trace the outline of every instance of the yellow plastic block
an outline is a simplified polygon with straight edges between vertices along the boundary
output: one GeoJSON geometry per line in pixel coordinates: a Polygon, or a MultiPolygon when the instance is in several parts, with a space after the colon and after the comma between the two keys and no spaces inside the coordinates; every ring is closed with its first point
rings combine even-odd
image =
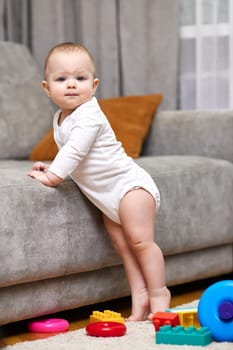
{"type": "Polygon", "coordinates": [[[125,321],[123,317],[122,318],[121,313],[119,313],[109,310],[104,310],[104,312],[98,311],[93,311],[89,318],[90,323],[99,322],[114,322],[125,323],[125,321]]]}
{"type": "Polygon", "coordinates": [[[175,308],[167,309],[171,312],[174,312],[178,314],[180,322],[181,325],[186,328],[187,327],[191,327],[200,328],[201,326],[198,319],[198,315],[197,308],[187,308],[177,307],[179,308],[175,308]]]}

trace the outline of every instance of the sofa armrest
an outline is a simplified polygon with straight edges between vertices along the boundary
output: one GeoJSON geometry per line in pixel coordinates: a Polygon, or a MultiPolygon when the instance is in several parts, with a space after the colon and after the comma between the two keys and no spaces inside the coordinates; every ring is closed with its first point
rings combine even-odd
{"type": "Polygon", "coordinates": [[[215,111],[161,111],[157,113],[143,149],[143,155],[196,155],[224,159],[233,162],[233,110],[217,110],[215,111]]]}

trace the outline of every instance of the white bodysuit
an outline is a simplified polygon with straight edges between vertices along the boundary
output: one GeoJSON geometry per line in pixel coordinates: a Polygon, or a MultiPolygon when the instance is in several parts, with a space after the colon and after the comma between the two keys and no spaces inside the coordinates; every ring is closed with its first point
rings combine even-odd
{"type": "Polygon", "coordinates": [[[50,171],[63,179],[69,175],[79,187],[86,197],[108,217],[115,222],[120,223],[119,212],[119,204],[124,195],[135,187],[141,187],[148,191],[153,197],[158,207],[160,203],[160,196],[159,191],[151,177],[147,172],[136,164],[131,157],[127,156],[120,142],[117,141],[114,133],[106,117],[102,111],[95,97],[92,100],[85,103],[80,106],[62,122],[61,126],[58,125],[58,120],[61,112],[59,109],[54,117],[53,128],[54,126],[54,137],[58,147],[59,151],[48,171],[50,171]]]}

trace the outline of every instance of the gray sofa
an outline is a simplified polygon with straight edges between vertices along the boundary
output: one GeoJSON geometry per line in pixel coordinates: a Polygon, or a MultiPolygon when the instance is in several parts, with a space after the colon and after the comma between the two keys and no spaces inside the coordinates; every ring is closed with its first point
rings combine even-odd
{"type": "MultiPolygon", "coordinates": [[[[25,47],[7,42],[0,43],[0,72],[1,76],[0,91],[0,200],[1,212],[0,239],[0,325],[16,321],[130,295],[121,261],[115,252],[104,229],[100,213],[82,194],[74,183],[68,179],[56,188],[45,187],[26,175],[32,164],[28,159],[31,149],[51,127],[53,110],[47,98],[40,89],[40,78],[35,62],[25,47]]],[[[143,149],[143,155],[136,161],[152,175],[160,190],[162,203],[157,217],[155,238],[165,254],[167,281],[169,286],[233,272],[233,111],[194,112],[161,110],[157,114],[143,149]]]]}

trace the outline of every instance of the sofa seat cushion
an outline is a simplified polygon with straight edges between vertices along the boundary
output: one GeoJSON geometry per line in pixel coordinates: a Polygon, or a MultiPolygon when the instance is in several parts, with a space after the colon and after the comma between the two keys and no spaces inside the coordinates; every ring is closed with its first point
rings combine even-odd
{"type": "MultiPolygon", "coordinates": [[[[74,183],[68,179],[56,188],[47,187],[25,175],[31,169],[32,161],[0,161],[1,234],[0,261],[5,261],[0,270],[0,286],[5,286],[51,278],[83,272],[97,270],[101,268],[120,265],[121,261],[113,248],[104,228],[101,218],[101,214],[82,194],[74,183]]],[[[163,157],[144,157],[137,160],[153,177],[161,192],[161,206],[158,212],[155,234],[155,238],[166,256],[232,243],[233,209],[233,164],[221,160],[199,157],[165,156],[163,157]]]]}
{"type": "Polygon", "coordinates": [[[110,242],[103,225],[101,218],[101,214],[82,194],[72,180],[67,180],[56,188],[47,187],[34,180],[25,174],[32,168],[32,161],[0,161],[0,192],[1,230],[0,261],[5,261],[0,270],[0,287],[19,283],[35,281],[47,278],[94,270],[104,267],[120,264],[120,260],[110,242]]]}
{"type": "Polygon", "coordinates": [[[209,158],[193,156],[163,156],[159,157],[141,157],[136,161],[150,173],[158,186],[161,194],[161,206],[158,212],[155,233],[155,238],[162,249],[165,255],[169,255],[191,251],[225,244],[233,242],[233,236],[232,232],[233,222],[233,164],[227,161],[209,158]]]}

